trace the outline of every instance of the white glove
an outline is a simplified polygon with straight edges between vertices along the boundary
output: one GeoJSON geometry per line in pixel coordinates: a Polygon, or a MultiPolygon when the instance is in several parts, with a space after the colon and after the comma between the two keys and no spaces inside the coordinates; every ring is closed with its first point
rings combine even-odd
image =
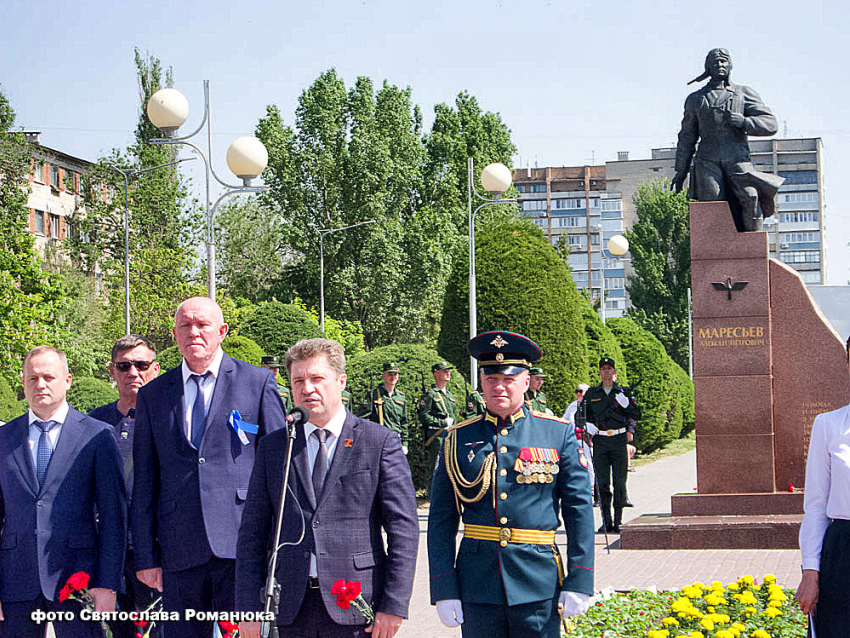
{"type": "Polygon", "coordinates": [[[452,628],[460,625],[464,622],[461,601],[457,599],[440,600],[436,604],[436,609],[441,622],[444,626],[452,628]]]}
{"type": "Polygon", "coordinates": [[[454,422],[454,419],[451,417],[447,417],[446,420],[446,426],[447,428],[452,426],[454,422]]]}
{"type": "Polygon", "coordinates": [[[559,602],[562,607],[562,618],[579,615],[586,612],[590,603],[590,596],[583,593],[568,591],[562,591],[560,595],[559,602]]]}
{"type": "Polygon", "coordinates": [[[405,456],[408,455],[408,446],[406,445],[402,445],[403,453],[405,456]]]}
{"type": "Polygon", "coordinates": [[[616,402],[623,408],[627,408],[629,404],[629,399],[622,393],[618,393],[615,397],[616,402]]]}
{"type": "Polygon", "coordinates": [[[585,427],[586,430],[591,436],[595,436],[599,431],[595,424],[588,422],[586,422],[585,427]]]}

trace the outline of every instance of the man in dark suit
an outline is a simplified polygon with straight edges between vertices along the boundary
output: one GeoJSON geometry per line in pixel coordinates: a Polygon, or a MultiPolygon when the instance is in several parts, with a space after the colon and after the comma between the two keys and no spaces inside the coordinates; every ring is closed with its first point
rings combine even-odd
{"type": "MultiPolygon", "coordinates": [[[[286,502],[276,576],[282,587],[276,621],[281,637],[294,636],[348,637],[370,635],[374,638],[392,638],[407,615],[413,582],[419,534],[414,486],[398,433],[354,416],[342,407],[341,394],[346,382],[344,351],[338,343],[323,339],[300,340],[286,352],[286,364],[296,405],[310,410],[310,422],[298,427],[293,447],[290,483],[293,493],[286,502]],[[363,599],[375,610],[375,622],[368,626],[353,605],[348,611],[337,606],[330,589],[337,579],[361,582],[363,599]],[[386,532],[388,550],[383,546],[382,529],[386,532]]],[[[237,547],[237,602],[239,610],[258,611],[263,608],[259,593],[267,577],[269,553],[278,513],[288,434],[285,430],[276,432],[260,443],[237,547]]],[[[246,638],[255,638],[259,633],[259,623],[243,623],[240,627],[246,638]]]]}
{"type": "MultiPolygon", "coordinates": [[[[135,472],[131,508],[132,529],[137,575],[144,584],[162,590],[165,610],[230,611],[234,609],[234,579],[237,536],[258,441],[263,435],[282,426],[285,417],[271,372],[228,357],[220,347],[228,331],[218,304],[206,297],[186,299],[176,311],[173,335],[183,356],[182,364],[139,389],[133,450],[135,472]]],[[[166,624],[166,636],[210,638],[213,622],[192,619],[166,624]]]]}
{"type": "MultiPolygon", "coordinates": [[[[111,611],[115,609],[116,590],[120,587],[125,546],[126,518],[126,496],[118,448],[108,425],[77,412],[66,403],[66,394],[72,382],[65,355],[54,347],[40,346],[29,352],[23,361],[23,385],[30,411],[0,428],[0,623],[0,635],[11,638],[44,637],[46,624],[36,625],[29,616],[34,610],[80,612],[77,602],[59,603],[59,592],[73,573],[84,570],[91,578],[89,588],[97,611],[111,611]]],[[[57,635],[73,638],[102,636],[99,625],[77,619],[53,624],[57,635]]]]}

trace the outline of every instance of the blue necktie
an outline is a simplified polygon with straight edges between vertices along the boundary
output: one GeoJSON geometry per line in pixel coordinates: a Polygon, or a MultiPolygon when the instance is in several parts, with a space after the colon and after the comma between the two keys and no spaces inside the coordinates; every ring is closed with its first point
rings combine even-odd
{"type": "Polygon", "coordinates": [[[314,492],[317,502],[321,494],[328,469],[329,459],[329,453],[326,442],[327,431],[321,429],[315,429],[312,434],[319,440],[319,446],[312,473],[312,480],[314,492]]]}
{"type": "Polygon", "coordinates": [[[211,373],[208,371],[201,375],[194,374],[190,377],[195,381],[197,387],[197,391],[193,406],[192,415],[192,425],[191,442],[196,449],[200,448],[201,443],[204,432],[206,419],[205,405],[203,392],[201,386],[211,373]]]}
{"type": "Polygon", "coordinates": [[[46,477],[48,467],[51,457],[53,449],[47,432],[59,424],[53,420],[45,422],[41,421],[34,421],[34,425],[40,429],[41,433],[39,437],[37,449],[37,464],[36,471],[40,490],[43,487],[46,477]]]}

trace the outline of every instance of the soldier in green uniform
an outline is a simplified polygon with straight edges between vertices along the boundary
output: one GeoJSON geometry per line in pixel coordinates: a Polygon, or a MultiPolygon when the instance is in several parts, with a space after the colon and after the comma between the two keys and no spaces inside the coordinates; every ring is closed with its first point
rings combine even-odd
{"type": "Polygon", "coordinates": [[[402,391],[395,388],[399,378],[400,369],[397,363],[384,363],[382,370],[382,383],[368,393],[359,410],[358,416],[380,424],[398,433],[401,438],[403,450],[407,455],[408,437],[408,417],[406,397],[402,391]]]}
{"type": "Polygon", "coordinates": [[[487,408],[486,414],[464,421],[449,430],[434,474],[427,531],[431,601],[445,626],[461,625],[463,638],[557,638],[560,634],[559,602],[565,616],[585,613],[593,590],[594,545],[591,494],[586,459],[572,429],[561,418],[528,409],[523,398],[529,383],[528,367],[542,355],[537,344],[522,335],[496,331],[483,333],[469,341],[468,350],[482,368],[482,388],[487,408]],[[566,529],[567,559],[564,565],[554,539],[562,518],[566,529]],[[464,524],[464,537],[456,551],[456,537],[461,517],[464,524]]]}
{"type": "Polygon", "coordinates": [[[352,403],[352,396],[350,392],[346,389],[344,389],[341,394],[341,398],[344,409],[351,411],[352,403]]]}
{"type": "Polygon", "coordinates": [[[641,412],[631,395],[630,389],[615,383],[616,374],[615,361],[608,357],[602,357],[599,363],[600,384],[590,388],[585,392],[578,412],[585,415],[587,432],[592,436],[594,467],[598,489],[603,523],[598,532],[618,532],[622,521],[622,510],[628,503],[626,488],[628,472],[628,454],[627,445],[632,441],[636,422],[641,418],[641,412]],[[612,501],[611,478],[613,473],[613,498],[614,516],[612,521],[611,509],[612,501]]]}
{"type": "Polygon", "coordinates": [[[447,386],[453,366],[443,360],[433,365],[431,370],[435,381],[431,388],[421,397],[417,412],[422,427],[424,442],[428,452],[428,472],[432,475],[446,429],[454,424],[457,411],[456,400],[447,386]]]}
{"type": "Polygon", "coordinates": [[[548,405],[548,399],[541,389],[544,381],[548,377],[540,367],[532,367],[529,371],[530,379],[529,388],[525,395],[525,401],[529,409],[540,411],[552,415],[553,413],[548,405]]]}
{"type": "Polygon", "coordinates": [[[474,416],[480,415],[486,413],[486,405],[482,395],[478,390],[474,390],[468,394],[465,408],[462,414],[461,418],[465,420],[474,416]]]}
{"type": "Polygon", "coordinates": [[[261,367],[271,370],[274,375],[278,393],[283,403],[286,413],[293,409],[293,405],[290,392],[283,378],[279,373],[280,364],[277,356],[262,356],[261,361],[261,367]]]}

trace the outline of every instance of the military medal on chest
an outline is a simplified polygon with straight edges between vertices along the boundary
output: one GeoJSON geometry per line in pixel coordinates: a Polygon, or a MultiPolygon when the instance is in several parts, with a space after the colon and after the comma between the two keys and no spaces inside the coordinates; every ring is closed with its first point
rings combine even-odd
{"type": "Polygon", "coordinates": [[[518,473],[516,482],[520,484],[541,483],[550,483],[554,481],[554,477],[559,471],[559,455],[557,450],[552,448],[522,448],[513,468],[518,473]]]}
{"type": "Polygon", "coordinates": [[[467,455],[467,458],[470,463],[474,460],[475,456],[475,452],[474,450],[476,446],[482,445],[485,441],[476,441],[474,442],[470,442],[463,444],[467,447],[469,447],[469,451],[467,455]]]}

